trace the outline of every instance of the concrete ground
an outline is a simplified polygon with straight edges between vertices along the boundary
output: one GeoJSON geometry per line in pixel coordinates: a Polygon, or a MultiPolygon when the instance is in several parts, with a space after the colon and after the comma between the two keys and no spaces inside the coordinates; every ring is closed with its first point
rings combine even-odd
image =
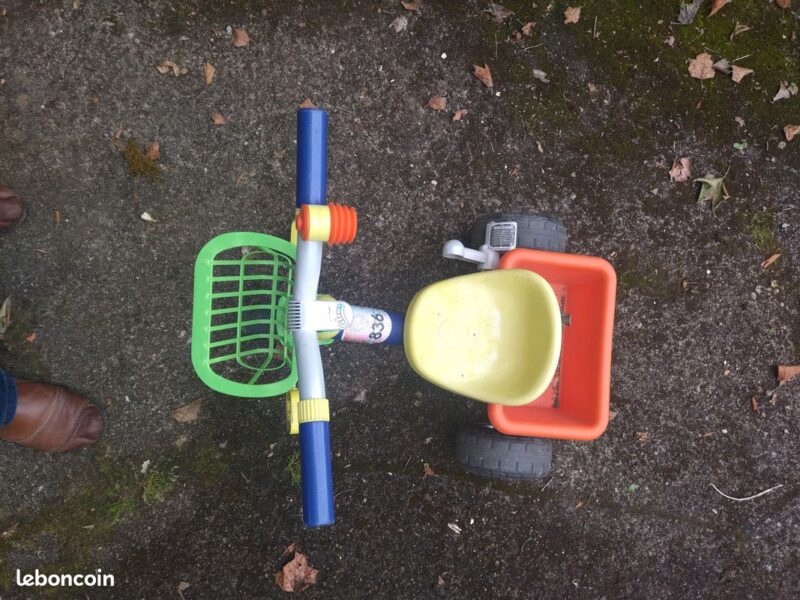
{"type": "Polygon", "coordinates": [[[283,597],[273,578],[293,542],[320,574],[308,597],[613,598],[795,597],[800,581],[799,380],[777,387],[776,365],[800,363],[800,141],[782,143],[784,125],[800,122],[800,95],[772,102],[781,81],[800,83],[798,14],[766,2],[734,2],[710,18],[707,2],[692,25],[675,25],[679,2],[575,0],[583,8],[578,24],[564,24],[565,1],[503,2],[515,14],[502,24],[493,23],[483,1],[424,1],[418,14],[392,0],[311,2],[205,1],[92,2],[3,0],[0,8],[0,181],[21,193],[30,212],[22,226],[0,237],[0,298],[12,296],[13,324],[0,345],[0,366],[14,374],[67,384],[99,403],[106,418],[107,434],[95,448],[66,455],[43,455],[6,443],[0,465],[0,593],[3,597],[178,598],[203,598],[283,597]],[[332,528],[303,530],[290,465],[298,444],[284,434],[282,401],[234,399],[209,392],[194,374],[189,357],[193,261],[202,244],[217,234],[242,229],[285,235],[293,204],[295,108],[305,97],[329,111],[329,195],[358,208],[361,228],[355,245],[328,251],[322,287],[339,298],[402,310],[421,286],[471,269],[439,258],[442,241],[465,234],[475,217],[491,210],[548,212],[566,223],[572,252],[603,256],[614,264],[619,278],[612,378],[612,421],[603,437],[591,443],[558,442],[551,481],[497,483],[463,475],[453,459],[458,425],[484,417],[484,407],[437,389],[413,374],[400,349],[334,346],[324,352],[334,413],[332,428],[338,523],[332,528]],[[118,582],[112,590],[17,588],[15,572],[50,573],[113,572],[118,582]],[[724,175],[729,198],[715,209],[696,202],[699,184],[670,182],[668,168],[677,157],[691,158],[693,176],[724,175]],[[686,60],[704,51],[755,70],[738,85],[722,72],[704,82],[688,76],[686,60]],[[160,143],[160,178],[133,175],[119,145],[160,143]],[[200,417],[181,424],[170,413],[201,397],[200,417]],[[495,87],[487,90],[471,73],[473,64],[490,65],[495,87]],[[189,69],[183,77],[158,73],[156,66],[168,59],[189,69]],[[246,28],[250,45],[234,48],[228,27],[246,28]],[[759,498],[739,503],[720,496],[710,484],[737,498],[784,486],[759,498]],[[447,96],[446,113],[425,108],[434,95],[447,96]],[[203,82],[203,61],[217,67],[211,86],[203,82]],[[528,21],[536,21],[530,36],[513,37],[528,21]],[[776,252],[783,256],[766,270],[759,263],[776,252]],[[752,28],[730,40],[737,21],[752,28]],[[227,126],[213,126],[212,112],[226,116],[227,126]],[[469,110],[462,122],[450,121],[456,109],[469,110]],[[400,32],[389,25],[401,15],[407,22],[400,32]],[[436,475],[422,478],[426,462],[436,475]]]}

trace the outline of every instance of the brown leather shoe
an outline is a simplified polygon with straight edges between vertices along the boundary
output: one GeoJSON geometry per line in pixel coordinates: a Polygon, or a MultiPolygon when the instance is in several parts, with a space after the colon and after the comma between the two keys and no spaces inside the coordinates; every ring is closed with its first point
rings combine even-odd
{"type": "Polygon", "coordinates": [[[86,399],[57,385],[24,381],[17,381],[17,409],[14,417],[9,425],[0,429],[0,439],[17,443],[24,446],[50,452],[62,452],[90,446],[96,442],[103,430],[103,419],[98,409],[86,399]]]}
{"type": "Polygon", "coordinates": [[[25,213],[24,206],[21,199],[15,192],[4,186],[0,186],[0,230],[4,229],[8,229],[19,223],[24,219],[25,213]]]}

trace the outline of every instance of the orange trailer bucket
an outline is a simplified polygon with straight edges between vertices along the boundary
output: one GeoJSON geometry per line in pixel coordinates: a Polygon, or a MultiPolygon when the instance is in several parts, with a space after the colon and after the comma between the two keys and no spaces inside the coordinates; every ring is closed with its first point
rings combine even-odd
{"type": "Polygon", "coordinates": [[[576,440],[591,440],[600,436],[606,429],[609,417],[610,377],[616,286],[616,275],[614,269],[605,259],[595,257],[516,248],[504,255],[500,262],[500,269],[525,269],[538,273],[551,284],[559,300],[562,314],[569,315],[570,322],[563,330],[560,365],[550,386],[543,394],[528,404],[520,406],[504,406],[493,403],[488,406],[489,420],[496,429],[505,434],[522,436],[576,440]]]}

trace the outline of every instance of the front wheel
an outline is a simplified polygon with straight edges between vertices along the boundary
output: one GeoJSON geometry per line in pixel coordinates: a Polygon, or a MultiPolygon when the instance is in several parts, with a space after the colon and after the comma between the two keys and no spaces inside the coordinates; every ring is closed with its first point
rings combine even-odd
{"type": "Polygon", "coordinates": [[[468,472],[484,477],[523,480],[534,480],[546,477],[552,469],[552,441],[548,439],[504,435],[489,425],[481,424],[469,424],[461,427],[457,434],[456,457],[462,468],[468,472]]]}
{"type": "Polygon", "coordinates": [[[480,217],[472,227],[469,240],[471,248],[479,248],[484,244],[499,251],[506,251],[515,248],[523,248],[556,252],[565,252],[567,238],[565,226],[557,219],[543,215],[528,213],[495,213],[480,217]]]}

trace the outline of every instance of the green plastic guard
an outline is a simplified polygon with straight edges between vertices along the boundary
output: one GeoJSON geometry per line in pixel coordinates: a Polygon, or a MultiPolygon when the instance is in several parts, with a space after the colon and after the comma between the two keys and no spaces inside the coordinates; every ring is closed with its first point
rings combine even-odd
{"type": "Polygon", "coordinates": [[[215,237],[204,246],[197,257],[195,268],[192,337],[192,361],[199,378],[213,390],[237,397],[258,398],[282,395],[296,385],[297,377],[292,336],[286,327],[286,305],[291,295],[296,249],[290,242],[270,235],[246,232],[232,232],[215,237]]]}

